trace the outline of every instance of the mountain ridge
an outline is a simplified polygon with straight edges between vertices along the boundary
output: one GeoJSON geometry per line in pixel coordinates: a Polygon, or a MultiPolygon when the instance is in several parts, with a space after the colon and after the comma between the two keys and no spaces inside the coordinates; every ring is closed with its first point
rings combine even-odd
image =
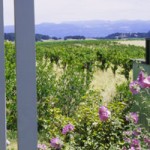
{"type": "MultiPolygon", "coordinates": [[[[106,20],[94,20],[90,21],[86,20],[88,21],[72,21],[60,23],[43,23],[35,25],[35,33],[41,34],[58,37],[63,38],[66,36],[83,35],[81,36],[90,37],[104,37],[110,34],[118,32],[123,33],[131,33],[142,32],[146,32],[150,31],[150,20],[118,20],[114,21],[106,20]]],[[[10,33],[14,32],[14,27],[12,26],[5,26],[5,33],[10,33]]]]}

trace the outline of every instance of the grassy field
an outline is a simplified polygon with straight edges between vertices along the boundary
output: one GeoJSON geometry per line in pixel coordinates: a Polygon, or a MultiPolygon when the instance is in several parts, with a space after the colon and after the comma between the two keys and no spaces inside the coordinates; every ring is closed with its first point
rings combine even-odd
{"type": "Polygon", "coordinates": [[[103,98],[104,102],[106,102],[106,103],[111,100],[112,96],[116,95],[115,94],[115,89],[116,85],[118,85],[124,82],[125,81],[126,81],[125,77],[123,75],[119,74],[119,71],[117,72],[115,76],[113,75],[115,74],[113,74],[111,69],[106,70],[108,71],[103,71],[99,70],[94,73],[94,78],[91,85],[93,89],[94,88],[96,90],[101,91],[101,94],[103,98]]]}
{"type": "Polygon", "coordinates": [[[138,46],[145,47],[145,40],[120,40],[119,43],[122,44],[129,45],[133,45],[138,46]]]}

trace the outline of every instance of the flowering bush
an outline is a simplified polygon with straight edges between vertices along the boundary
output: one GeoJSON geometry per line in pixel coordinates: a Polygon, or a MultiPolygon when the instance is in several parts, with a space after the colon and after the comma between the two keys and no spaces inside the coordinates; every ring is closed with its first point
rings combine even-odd
{"type": "Polygon", "coordinates": [[[144,128],[138,127],[140,126],[133,123],[132,123],[128,125],[128,130],[123,132],[124,138],[124,150],[132,149],[137,150],[141,150],[146,149],[146,150],[150,148],[149,138],[150,140],[150,135],[147,134],[149,134],[144,128]],[[146,139],[148,140],[145,140],[146,139]]]}
{"type": "Polygon", "coordinates": [[[52,112],[49,116],[52,120],[46,123],[50,124],[45,127],[45,134],[48,135],[46,139],[51,139],[50,144],[50,148],[58,150],[62,149],[66,150],[69,149],[73,150],[77,149],[82,150],[88,149],[93,150],[99,150],[97,149],[104,150],[106,149],[111,150],[145,150],[150,149],[150,136],[146,129],[140,124],[140,112],[133,110],[137,102],[137,97],[134,96],[141,95],[142,90],[147,90],[149,89],[147,80],[149,80],[148,76],[146,77],[143,72],[140,72],[136,81],[135,81],[129,85],[129,88],[124,84],[119,87],[116,95],[112,101],[108,103],[107,107],[102,104],[101,97],[95,92],[91,91],[84,96],[81,101],[77,108],[77,111],[75,111],[73,116],[66,116],[61,113],[62,110],[55,105],[55,99],[53,99],[53,105],[48,105],[51,106],[48,111],[52,112]],[[56,136],[58,138],[52,138],[56,136]],[[120,92],[121,90],[121,96],[119,92],[120,92]]]}
{"type": "Polygon", "coordinates": [[[139,123],[142,124],[150,131],[149,125],[150,113],[150,103],[149,99],[150,95],[150,76],[146,75],[147,74],[143,71],[140,71],[136,80],[131,83],[129,87],[130,87],[130,90],[133,95],[133,106],[131,111],[138,112],[139,114],[139,123]]]}
{"type": "MultiPolygon", "coordinates": [[[[149,95],[150,83],[150,76],[145,76],[144,72],[142,71],[140,71],[139,76],[138,74],[137,80],[133,81],[129,86],[130,90],[133,95],[137,95],[137,93],[139,97],[136,96],[134,101],[134,99],[133,98],[134,104],[132,109],[137,110],[139,114],[138,116],[138,114],[135,112],[130,112],[130,113],[126,115],[126,120],[130,123],[125,127],[129,130],[125,131],[124,132],[124,140],[125,144],[123,148],[123,150],[135,150],[150,149],[150,145],[149,142],[150,136],[148,132],[149,130],[149,128],[145,129],[146,126],[143,126],[143,123],[141,128],[141,126],[139,120],[139,115],[141,115],[144,114],[143,106],[145,109],[149,109],[148,102],[146,98],[144,97],[147,95],[149,95]],[[148,140],[145,140],[145,136],[146,138],[148,140]],[[144,91],[145,89],[146,93],[144,91]],[[146,102],[146,106],[145,104],[146,102]],[[139,121],[139,124],[138,123],[139,121]]],[[[144,115],[144,118],[148,120],[150,116],[149,117],[148,112],[145,117],[144,115]]],[[[143,119],[143,115],[141,118],[143,119]]]]}

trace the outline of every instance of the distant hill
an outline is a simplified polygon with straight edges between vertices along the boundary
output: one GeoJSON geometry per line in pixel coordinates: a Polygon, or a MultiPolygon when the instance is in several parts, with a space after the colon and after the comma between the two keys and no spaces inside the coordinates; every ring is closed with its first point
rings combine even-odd
{"type": "Polygon", "coordinates": [[[150,31],[146,33],[137,33],[139,32],[135,33],[114,33],[109,35],[103,38],[108,39],[119,39],[132,38],[149,38],[150,36],[150,31]]]}
{"type": "MultiPolygon", "coordinates": [[[[36,33],[50,36],[51,37],[58,37],[63,38],[66,36],[70,36],[79,35],[87,37],[104,37],[110,34],[115,33],[147,33],[150,29],[150,19],[149,21],[135,20],[131,21],[127,20],[111,21],[97,20],[93,21],[82,21],[66,22],[58,24],[52,23],[44,23],[36,25],[35,28],[36,33]]],[[[14,27],[12,26],[5,26],[5,33],[10,33],[14,32],[14,27]]]]}

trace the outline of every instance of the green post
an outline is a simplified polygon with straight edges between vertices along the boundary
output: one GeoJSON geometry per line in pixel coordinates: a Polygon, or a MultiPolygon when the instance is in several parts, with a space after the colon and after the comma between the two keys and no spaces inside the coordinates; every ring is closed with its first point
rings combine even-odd
{"type": "MultiPolygon", "coordinates": [[[[143,125],[143,127],[145,127],[149,132],[150,130],[150,92],[148,95],[148,93],[144,91],[142,94],[143,98],[141,98],[138,94],[134,96],[135,99],[138,104],[138,106],[133,106],[132,111],[134,112],[138,111],[139,113],[139,123],[143,125]],[[145,101],[142,100],[146,99],[145,100],[145,101]]],[[[150,75],[150,55],[149,57],[150,51],[150,39],[146,39],[146,61],[144,60],[134,60],[133,63],[133,80],[136,80],[140,71],[143,70],[148,74],[146,75],[150,75]]],[[[143,91],[143,90],[144,89],[140,90],[143,91]]]]}

